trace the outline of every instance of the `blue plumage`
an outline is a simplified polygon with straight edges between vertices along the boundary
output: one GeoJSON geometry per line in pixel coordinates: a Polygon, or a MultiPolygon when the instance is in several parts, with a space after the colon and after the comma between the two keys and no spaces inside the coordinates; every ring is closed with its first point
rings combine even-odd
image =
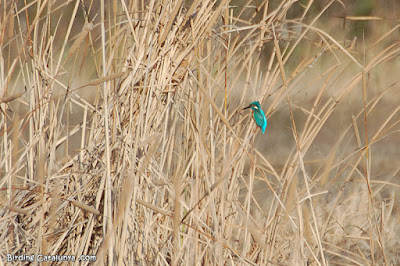
{"type": "Polygon", "coordinates": [[[263,134],[264,134],[267,126],[267,119],[263,111],[259,102],[257,101],[253,102],[247,107],[243,109],[247,109],[250,108],[254,111],[253,112],[254,119],[256,123],[262,130],[263,134]]]}

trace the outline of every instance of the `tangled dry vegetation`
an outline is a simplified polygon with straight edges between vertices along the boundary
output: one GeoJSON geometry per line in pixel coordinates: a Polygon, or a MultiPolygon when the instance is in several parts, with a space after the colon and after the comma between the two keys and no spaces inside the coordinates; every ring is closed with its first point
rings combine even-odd
{"type": "Polygon", "coordinates": [[[323,26],[325,12],[340,5],[332,0],[315,13],[312,0],[305,6],[295,1],[260,1],[238,6],[226,0],[218,1],[110,1],[33,1],[25,6],[17,0],[2,6],[1,29],[1,168],[0,257],[5,262],[6,254],[97,255],[96,264],[141,265],[255,265],[400,264],[400,238],[398,203],[399,152],[394,148],[399,145],[399,95],[398,74],[383,82],[379,76],[390,70],[399,54],[400,45],[395,39],[399,26],[395,24],[362,48],[331,34],[323,26]],[[269,119],[266,135],[260,134],[249,113],[241,110],[253,100],[260,100],[269,119]]]}

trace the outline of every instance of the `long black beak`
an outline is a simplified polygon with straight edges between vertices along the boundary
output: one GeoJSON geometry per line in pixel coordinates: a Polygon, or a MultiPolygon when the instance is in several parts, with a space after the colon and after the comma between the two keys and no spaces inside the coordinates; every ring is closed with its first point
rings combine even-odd
{"type": "Polygon", "coordinates": [[[243,110],[250,108],[251,108],[251,105],[249,105],[249,106],[242,109],[243,110]]]}

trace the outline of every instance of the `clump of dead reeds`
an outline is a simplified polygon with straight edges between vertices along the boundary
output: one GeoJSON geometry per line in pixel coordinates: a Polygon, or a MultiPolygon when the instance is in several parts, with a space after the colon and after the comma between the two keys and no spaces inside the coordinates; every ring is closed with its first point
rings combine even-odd
{"type": "Polygon", "coordinates": [[[371,78],[382,74],[381,66],[398,56],[399,48],[392,36],[395,26],[361,53],[332,35],[318,23],[334,2],[330,2],[319,11],[311,14],[312,1],[305,7],[295,1],[261,2],[256,5],[234,6],[228,1],[194,1],[187,5],[182,1],[100,1],[95,4],[38,2],[31,6],[21,6],[16,1],[4,7],[2,20],[1,42],[3,46],[1,82],[2,134],[0,151],[2,196],[1,221],[2,258],[9,254],[84,255],[96,255],[96,263],[161,265],[166,264],[296,265],[306,263],[322,265],[335,263],[368,264],[399,263],[398,251],[390,247],[398,244],[399,231],[393,216],[397,207],[398,187],[392,180],[398,175],[398,162],[383,169],[379,158],[385,140],[398,134],[399,104],[387,96],[398,90],[397,79],[389,84],[372,83],[371,78]],[[261,101],[270,121],[265,135],[260,134],[250,116],[240,109],[253,100],[261,101]],[[386,104],[393,108],[378,112],[386,104]],[[295,9],[295,18],[287,17],[295,9]],[[371,93],[371,83],[378,88],[371,93]]]}

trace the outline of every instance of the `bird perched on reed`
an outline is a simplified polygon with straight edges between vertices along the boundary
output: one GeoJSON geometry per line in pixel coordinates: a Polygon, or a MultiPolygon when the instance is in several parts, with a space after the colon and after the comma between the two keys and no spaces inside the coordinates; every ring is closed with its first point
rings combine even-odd
{"type": "Polygon", "coordinates": [[[264,135],[267,125],[267,119],[263,111],[259,102],[258,101],[254,101],[247,107],[242,110],[244,110],[250,108],[253,110],[253,116],[256,123],[262,130],[262,131],[264,135]]]}

